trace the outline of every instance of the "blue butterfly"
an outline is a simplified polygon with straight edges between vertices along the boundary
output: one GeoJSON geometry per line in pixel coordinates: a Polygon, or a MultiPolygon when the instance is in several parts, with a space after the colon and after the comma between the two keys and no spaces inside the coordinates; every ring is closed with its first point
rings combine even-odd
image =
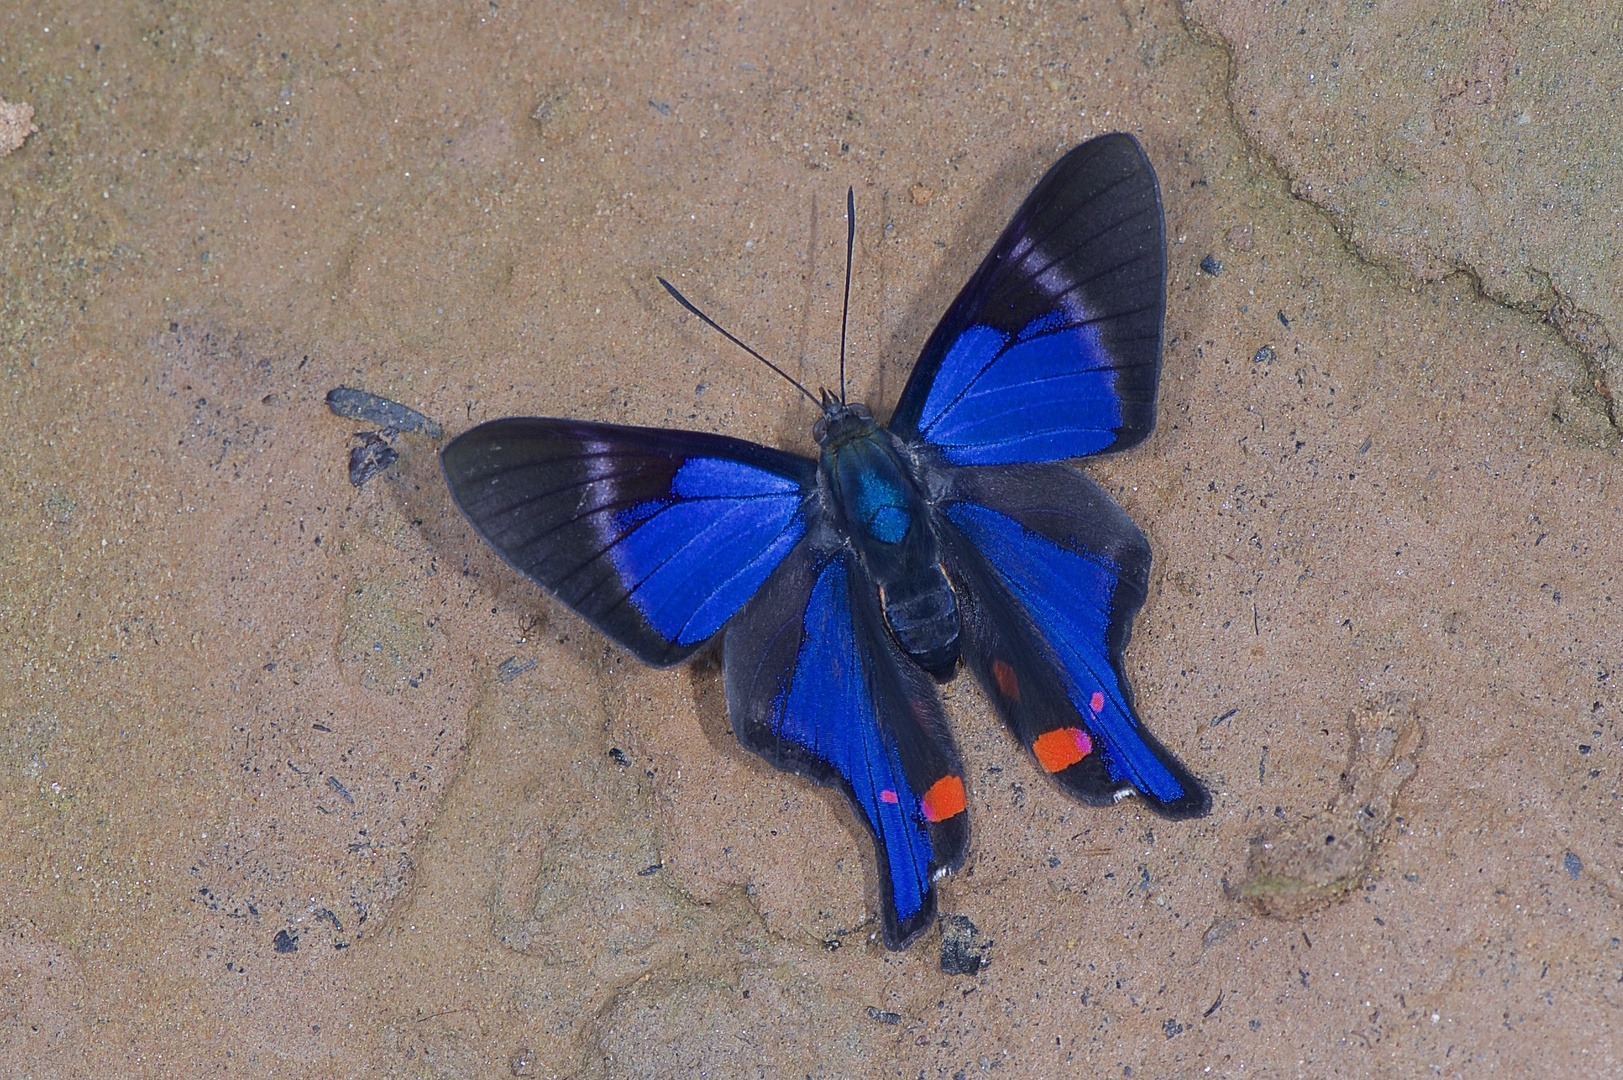
{"type": "Polygon", "coordinates": [[[886,426],[862,405],[822,392],[818,461],[719,435],[546,418],[505,418],[481,424],[451,441],[441,459],[454,501],[494,550],[615,642],[651,665],[674,665],[720,634],[727,705],[738,740],[776,766],[841,789],[875,837],[885,944],[903,949],[933,922],[936,881],[964,860],[969,838],[964,772],[933,683],[950,678],[962,658],[1008,726],[1059,785],[1083,802],[1105,806],[1133,793],[1163,817],[1203,816],[1211,802],[1200,782],[1146,730],[1133,708],[1122,657],[1145,594],[1152,553],[1142,532],[1105,491],[1062,460],[1124,449],[1144,440],[1154,425],[1165,302],[1165,229],[1155,172],[1137,140],[1121,132],[1089,140],[1062,157],[1040,180],[930,337],[886,426]]]}

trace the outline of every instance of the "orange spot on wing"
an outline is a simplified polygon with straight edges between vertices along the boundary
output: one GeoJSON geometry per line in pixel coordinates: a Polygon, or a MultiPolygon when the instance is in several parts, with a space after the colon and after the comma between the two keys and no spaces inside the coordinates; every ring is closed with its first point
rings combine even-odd
{"type": "Polygon", "coordinates": [[[962,779],[957,776],[949,775],[941,778],[930,787],[921,801],[921,809],[928,822],[940,822],[946,820],[964,811],[966,807],[966,794],[962,779]]]}
{"type": "Polygon", "coordinates": [[[1005,698],[1017,703],[1020,699],[1020,689],[1018,677],[1012,666],[1002,659],[995,659],[992,665],[992,673],[999,689],[1005,698]]]}
{"type": "Polygon", "coordinates": [[[1039,736],[1032,745],[1032,750],[1042,766],[1051,773],[1060,771],[1080,761],[1093,751],[1092,742],[1088,733],[1078,728],[1070,727],[1051,730],[1039,736]]]}

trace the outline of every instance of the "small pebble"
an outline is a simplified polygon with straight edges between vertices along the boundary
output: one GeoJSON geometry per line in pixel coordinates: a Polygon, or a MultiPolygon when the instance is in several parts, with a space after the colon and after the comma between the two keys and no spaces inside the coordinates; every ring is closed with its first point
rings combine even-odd
{"type": "Polygon", "coordinates": [[[330,390],[326,399],[328,407],[335,415],[377,423],[393,431],[419,433],[434,439],[440,438],[443,432],[439,424],[416,410],[373,393],[344,386],[330,390]]]}

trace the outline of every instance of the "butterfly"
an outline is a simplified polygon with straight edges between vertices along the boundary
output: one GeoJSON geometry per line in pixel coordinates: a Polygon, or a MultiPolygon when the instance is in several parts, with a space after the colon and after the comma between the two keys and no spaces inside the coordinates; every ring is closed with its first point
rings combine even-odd
{"type": "MultiPolygon", "coordinates": [[[[738,741],[776,766],[842,790],[875,842],[884,943],[894,950],[909,946],[935,919],[937,880],[963,863],[969,843],[966,779],[936,688],[965,664],[1004,721],[1058,785],[1085,804],[1109,805],[1131,794],[1168,819],[1203,816],[1211,805],[1203,785],[1147,731],[1134,708],[1122,657],[1146,591],[1152,552],[1141,530],[1100,486],[1063,461],[1137,445],[1154,427],[1165,305],[1166,253],[1160,193],[1150,161],[1133,136],[1116,132],[1075,146],[1041,178],[930,336],[886,425],[845,396],[841,394],[821,393],[817,460],[715,434],[548,418],[500,418],[469,429],[443,448],[442,467],[455,503],[497,553],[616,643],[650,665],[674,665],[719,636],[728,713],[738,741]]],[[[739,343],[663,281],[688,310],[739,343]]]]}

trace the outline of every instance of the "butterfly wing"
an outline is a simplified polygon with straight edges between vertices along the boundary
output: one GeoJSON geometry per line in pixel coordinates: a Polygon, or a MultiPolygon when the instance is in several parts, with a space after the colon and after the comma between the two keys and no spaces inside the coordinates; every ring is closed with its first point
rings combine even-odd
{"type": "Polygon", "coordinates": [[[1052,464],[951,470],[952,495],[941,507],[937,526],[948,571],[959,587],[962,625],[961,644],[966,661],[1006,722],[1060,785],[1085,802],[1105,805],[1135,790],[1154,811],[1171,818],[1197,817],[1209,811],[1210,796],[1185,767],[1146,730],[1135,712],[1123,661],[1133,619],[1145,598],[1151,555],[1148,543],[1133,521],[1097,484],[1065,465],[1052,464]]]}
{"type": "Polygon", "coordinates": [[[1119,132],[1090,140],[1069,152],[1040,180],[932,334],[901,396],[889,427],[902,439],[931,442],[954,465],[983,465],[1054,460],[1132,446],[1148,435],[1154,423],[1165,299],[1166,262],[1163,215],[1154,171],[1134,137],[1119,132]]]}
{"type": "Polygon", "coordinates": [[[889,949],[903,948],[928,926],[936,914],[935,879],[960,864],[969,843],[963,774],[931,679],[902,653],[884,627],[875,587],[830,529],[789,554],[760,592],[728,627],[724,637],[724,669],[729,711],[740,742],[775,765],[842,789],[874,838],[878,863],[884,938],[889,949]]]}
{"type": "Polygon", "coordinates": [[[510,418],[484,423],[455,438],[442,452],[442,466],[454,500],[483,538],[515,568],[550,591],[604,634],[646,662],[664,666],[683,659],[711,637],[749,600],[806,533],[815,481],[815,464],[796,456],[723,436],[556,419],[510,418]]]}

